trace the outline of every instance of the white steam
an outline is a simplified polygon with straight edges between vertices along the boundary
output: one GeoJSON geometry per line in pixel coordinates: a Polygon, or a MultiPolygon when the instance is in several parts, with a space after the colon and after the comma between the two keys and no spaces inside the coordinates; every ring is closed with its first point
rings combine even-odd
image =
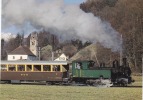
{"type": "Polygon", "coordinates": [[[101,21],[101,19],[97,17],[90,13],[86,13],[79,8],[79,5],[68,5],[64,3],[64,0],[44,0],[40,2],[38,1],[40,0],[3,0],[2,3],[2,28],[9,27],[7,26],[14,25],[20,28],[25,29],[25,23],[30,23],[30,25],[36,29],[44,29],[48,31],[61,37],[65,40],[67,39],[71,39],[76,38],[81,39],[83,42],[86,41],[100,42],[102,45],[108,48],[112,48],[112,50],[118,50],[120,47],[120,38],[118,32],[117,32],[113,29],[109,23],[101,21]]]}

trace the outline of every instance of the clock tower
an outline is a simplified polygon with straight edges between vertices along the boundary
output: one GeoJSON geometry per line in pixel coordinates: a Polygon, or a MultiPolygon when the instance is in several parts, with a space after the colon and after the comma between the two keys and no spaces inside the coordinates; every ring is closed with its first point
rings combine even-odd
{"type": "Polygon", "coordinates": [[[38,57],[38,35],[35,31],[34,33],[31,33],[30,42],[30,49],[33,54],[38,57]]]}

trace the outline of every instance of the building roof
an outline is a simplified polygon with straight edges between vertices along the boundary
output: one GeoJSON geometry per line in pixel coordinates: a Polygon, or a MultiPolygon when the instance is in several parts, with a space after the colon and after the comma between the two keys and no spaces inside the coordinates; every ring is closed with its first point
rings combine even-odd
{"type": "Polygon", "coordinates": [[[63,52],[59,57],[54,60],[57,61],[67,61],[68,59],[68,58],[63,52]]]}
{"type": "Polygon", "coordinates": [[[8,54],[11,55],[11,54],[18,55],[26,55],[35,56],[30,50],[27,46],[20,46],[18,47],[8,54]]]}

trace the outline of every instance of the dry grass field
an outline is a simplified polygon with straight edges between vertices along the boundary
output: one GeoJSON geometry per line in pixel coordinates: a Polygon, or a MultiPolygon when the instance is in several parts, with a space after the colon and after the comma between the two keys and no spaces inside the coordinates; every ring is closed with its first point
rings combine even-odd
{"type": "Polygon", "coordinates": [[[133,77],[136,78],[138,80],[136,84],[136,82],[129,87],[120,87],[102,88],[93,87],[83,86],[52,86],[40,85],[36,85],[12,84],[0,84],[1,89],[0,94],[0,100],[141,100],[142,98],[142,96],[141,77],[136,76],[138,77],[133,77]]]}

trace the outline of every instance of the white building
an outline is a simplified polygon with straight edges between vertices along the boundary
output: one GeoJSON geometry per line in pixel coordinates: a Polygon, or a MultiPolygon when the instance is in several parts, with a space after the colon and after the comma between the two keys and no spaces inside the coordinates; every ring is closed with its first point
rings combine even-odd
{"type": "Polygon", "coordinates": [[[56,59],[54,60],[57,61],[67,61],[68,59],[68,58],[64,53],[62,54],[56,59]]]}
{"type": "Polygon", "coordinates": [[[36,60],[37,58],[30,50],[28,47],[24,46],[20,46],[8,54],[7,60],[12,60],[10,61],[14,60],[12,61],[17,60],[36,60]]]}
{"type": "Polygon", "coordinates": [[[38,54],[38,38],[37,33],[32,33],[30,39],[30,48],[29,48],[26,46],[20,46],[16,48],[16,49],[9,53],[8,52],[7,60],[37,60],[38,54]]]}

